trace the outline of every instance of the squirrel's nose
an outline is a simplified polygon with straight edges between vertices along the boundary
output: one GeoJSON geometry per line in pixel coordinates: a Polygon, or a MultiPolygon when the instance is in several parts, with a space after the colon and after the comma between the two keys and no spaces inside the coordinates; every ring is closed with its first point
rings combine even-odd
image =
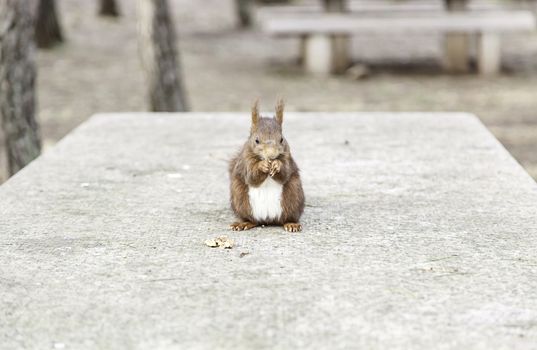
{"type": "Polygon", "coordinates": [[[273,146],[265,146],[263,153],[264,158],[272,160],[278,157],[279,153],[277,148],[273,146]]]}

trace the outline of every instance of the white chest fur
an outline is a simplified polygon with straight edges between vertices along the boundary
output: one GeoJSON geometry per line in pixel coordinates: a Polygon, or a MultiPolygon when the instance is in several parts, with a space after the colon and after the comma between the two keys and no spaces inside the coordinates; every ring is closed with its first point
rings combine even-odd
{"type": "Polygon", "coordinates": [[[258,187],[249,186],[249,201],[254,219],[262,222],[279,219],[282,213],[281,200],[283,186],[268,176],[267,179],[258,187]]]}

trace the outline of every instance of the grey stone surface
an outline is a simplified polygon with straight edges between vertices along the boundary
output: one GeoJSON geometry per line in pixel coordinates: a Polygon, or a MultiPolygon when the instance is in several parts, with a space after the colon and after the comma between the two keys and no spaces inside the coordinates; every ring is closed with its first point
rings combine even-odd
{"type": "Polygon", "coordinates": [[[483,12],[455,12],[448,14],[439,12],[425,13],[382,13],[378,15],[344,14],[333,14],[291,13],[287,16],[283,16],[263,19],[261,25],[266,32],[277,36],[289,36],[319,34],[409,33],[421,33],[478,32],[506,33],[513,32],[531,32],[536,30],[535,18],[531,11],[485,11],[483,12]]]}
{"type": "Polygon", "coordinates": [[[0,349],[135,349],[300,349],[536,349],[537,341],[537,185],[474,117],[464,114],[355,114],[288,114],[285,132],[302,172],[307,201],[302,233],[290,234],[275,226],[240,233],[226,231],[232,217],[228,205],[226,161],[245,139],[249,128],[247,114],[105,115],[94,117],[0,188],[0,349]],[[239,244],[232,250],[210,249],[202,241],[227,232],[239,244]]]}

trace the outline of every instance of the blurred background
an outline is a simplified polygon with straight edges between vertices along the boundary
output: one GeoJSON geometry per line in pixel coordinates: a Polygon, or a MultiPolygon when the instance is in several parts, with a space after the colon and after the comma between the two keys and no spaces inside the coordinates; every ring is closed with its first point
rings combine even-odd
{"type": "MultiPolygon", "coordinates": [[[[369,19],[390,16],[407,18],[438,16],[450,11],[477,11],[479,19],[487,11],[499,12],[506,22],[517,22],[519,13],[536,13],[534,1],[497,0],[463,0],[460,8],[446,0],[347,0],[342,9],[329,9],[326,1],[316,0],[270,1],[204,0],[168,0],[166,6],[176,34],[173,40],[176,45],[178,71],[181,77],[186,111],[239,111],[247,115],[253,100],[260,96],[265,110],[271,108],[278,96],[284,96],[289,111],[466,111],[475,113],[535,179],[537,175],[537,33],[532,29],[499,31],[501,70],[496,74],[480,74],[474,31],[466,38],[470,54],[466,67],[446,67],[446,33],[426,30],[396,31],[371,30],[362,32],[356,30],[346,37],[348,62],[336,72],[313,72],[304,67],[304,34],[282,35],[270,27],[272,19],[287,19],[291,26],[310,17],[315,20],[326,11],[352,13],[369,19]]],[[[54,8],[62,39],[36,51],[37,80],[36,85],[36,113],[44,152],[92,114],[103,112],[147,111],[154,109],[148,98],[148,84],[140,55],[140,16],[137,1],[115,0],[115,9],[102,14],[101,1],[77,0],[55,0],[54,8]]],[[[5,141],[0,142],[0,182],[7,178],[5,141]]],[[[323,50],[322,40],[320,44],[309,50],[323,50]]]]}

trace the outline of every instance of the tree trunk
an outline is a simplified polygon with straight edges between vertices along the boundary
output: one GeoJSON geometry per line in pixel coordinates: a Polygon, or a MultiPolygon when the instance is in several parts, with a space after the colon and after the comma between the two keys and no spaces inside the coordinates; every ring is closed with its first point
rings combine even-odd
{"type": "Polygon", "coordinates": [[[345,0],[323,0],[323,6],[326,12],[345,12],[347,11],[346,2],[345,0]]]}
{"type": "Polygon", "coordinates": [[[151,111],[186,111],[188,107],[185,99],[176,46],[176,37],[168,6],[167,0],[138,0],[139,8],[140,51],[144,68],[146,72],[149,91],[149,103],[151,111]]]}
{"type": "Polygon", "coordinates": [[[1,114],[0,117],[0,185],[4,182],[9,178],[8,172],[7,159],[7,153],[5,150],[6,146],[5,139],[3,133],[1,119],[1,114]]]}
{"type": "Polygon", "coordinates": [[[35,38],[38,48],[49,48],[58,43],[63,42],[63,37],[60,23],[58,17],[56,7],[55,0],[39,0],[39,3],[36,16],[35,29],[35,38]]]}
{"type": "Polygon", "coordinates": [[[120,15],[117,4],[115,0],[100,0],[100,4],[99,15],[104,16],[118,17],[120,15]]]}
{"type": "Polygon", "coordinates": [[[251,26],[252,20],[252,12],[253,0],[235,0],[235,4],[238,18],[239,22],[239,26],[245,28],[251,26]]]}
{"type": "Polygon", "coordinates": [[[461,11],[467,9],[467,7],[469,0],[444,0],[446,9],[450,11],[461,11]]]}
{"type": "Polygon", "coordinates": [[[1,121],[7,153],[8,173],[13,175],[39,155],[41,149],[38,125],[35,116],[35,85],[36,71],[34,57],[34,23],[31,8],[32,0],[1,0],[0,5],[0,113],[1,121]]]}

